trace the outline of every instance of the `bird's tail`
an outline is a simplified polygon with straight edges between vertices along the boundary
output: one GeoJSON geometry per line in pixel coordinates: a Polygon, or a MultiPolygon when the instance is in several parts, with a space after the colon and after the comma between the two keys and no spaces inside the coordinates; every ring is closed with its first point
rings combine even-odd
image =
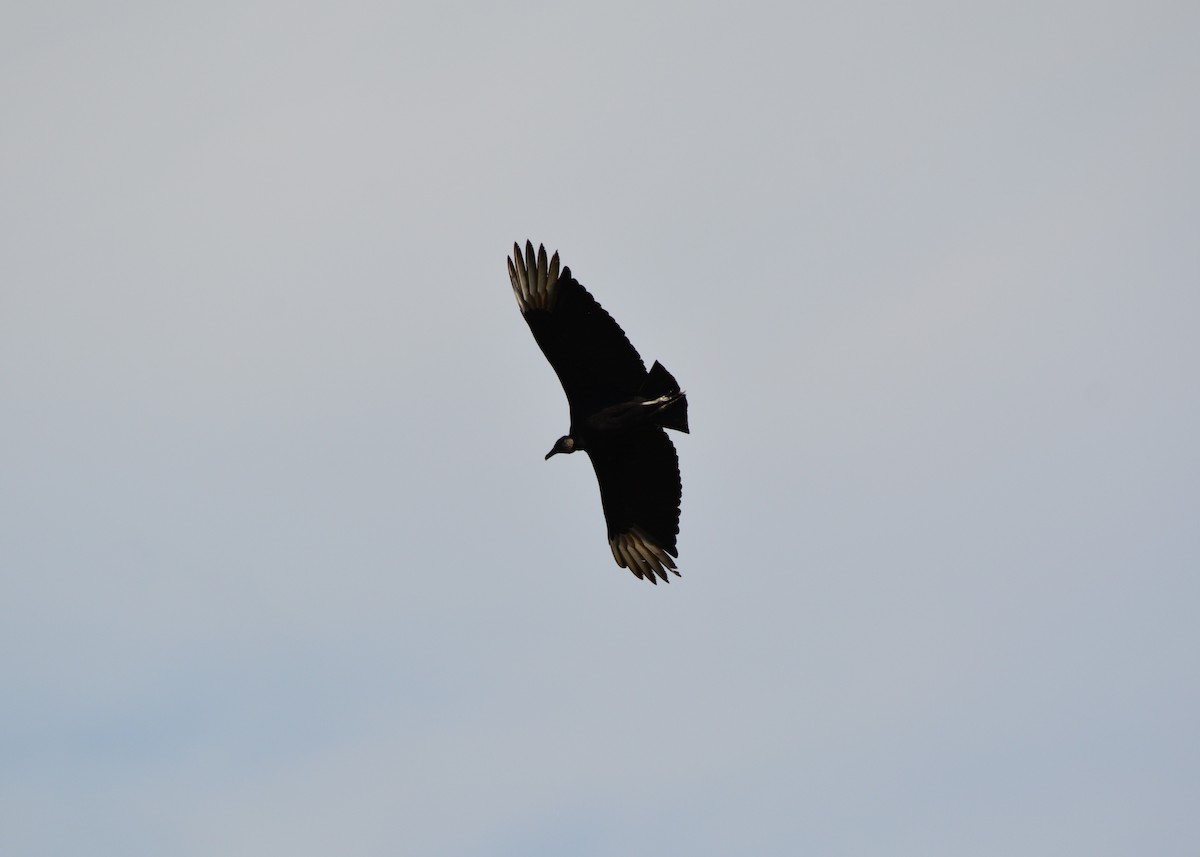
{"type": "Polygon", "coordinates": [[[657,360],[653,365],[642,384],[639,394],[647,399],[665,399],[666,403],[654,414],[654,424],[689,434],[686,394],[680,390],[677,381],[657,360]]]}

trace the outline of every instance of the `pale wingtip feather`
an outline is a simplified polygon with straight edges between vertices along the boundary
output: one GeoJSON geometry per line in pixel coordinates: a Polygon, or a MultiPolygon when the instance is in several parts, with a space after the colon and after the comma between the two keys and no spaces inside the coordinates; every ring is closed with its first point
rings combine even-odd
{"type": "Polygon", "coordinates": [[[656,584],[659,578],[669,583],[669,572],[681,576],[669,552],[655,541],[639,527],[633,527],[631,530],[617,534],[609,540],[611,550],[618,566],[628,569],[640,579],[647,579],[656,584]]]}
{"type": "Polygon", "coordinates": [[[550,257],[542,244],[535,251],[531,241],[527,240],[523,252],[518,242],[514,242],[512,256],[508,259],[509,275],[522,313],[535,309],[550,311],[553,307],[556,293],[554,287],[560,277],[560,259],[557,251],[550,257]]]}

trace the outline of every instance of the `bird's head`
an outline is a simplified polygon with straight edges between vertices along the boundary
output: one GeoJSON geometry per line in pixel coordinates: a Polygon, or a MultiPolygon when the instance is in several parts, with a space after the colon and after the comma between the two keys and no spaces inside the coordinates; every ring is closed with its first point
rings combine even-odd
{"type": "Polygon", "coordinates": [[[552,449],[546,454],[545,459],[547,460],[552,456],[559,453],[571,454],[576,450],[576,443],[574,438],[568,435],[559,438],[552,449]]]}

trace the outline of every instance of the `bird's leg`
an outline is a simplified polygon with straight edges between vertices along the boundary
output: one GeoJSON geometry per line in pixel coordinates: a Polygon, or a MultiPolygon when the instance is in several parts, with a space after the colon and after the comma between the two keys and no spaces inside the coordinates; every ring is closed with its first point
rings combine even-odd
{"type": "Polygon", "coordinates": [[[661,396],[654,399],[648,400],[641,403],[644,407],[651,407],[669,404],[678,399],[678,397],[683,393],[674,393],[661,396]]]}

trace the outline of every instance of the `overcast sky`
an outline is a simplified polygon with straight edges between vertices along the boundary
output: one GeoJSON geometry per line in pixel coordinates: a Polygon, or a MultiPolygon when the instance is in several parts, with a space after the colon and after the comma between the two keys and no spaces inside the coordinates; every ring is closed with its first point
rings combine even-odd
{"type": "Polygon", "coordinates": [[[0,852],[13,855],[421,855],[427,857],[602,855],[1193,855],[1200,839],[1200,239],[1200,7],[1191,2],[841,3],[130,3],[9,3],[0,17],[0,852]],[[592,470],[583,457],[542,458],[567,425],[566,399],[517,312],[503,262],[515,239],[552,249],[621,324],[648,364],[659,358],[688,390],[693,435],[675,437],[684,476],[679,579],[653,588],[612,564],[592,470]]]}

